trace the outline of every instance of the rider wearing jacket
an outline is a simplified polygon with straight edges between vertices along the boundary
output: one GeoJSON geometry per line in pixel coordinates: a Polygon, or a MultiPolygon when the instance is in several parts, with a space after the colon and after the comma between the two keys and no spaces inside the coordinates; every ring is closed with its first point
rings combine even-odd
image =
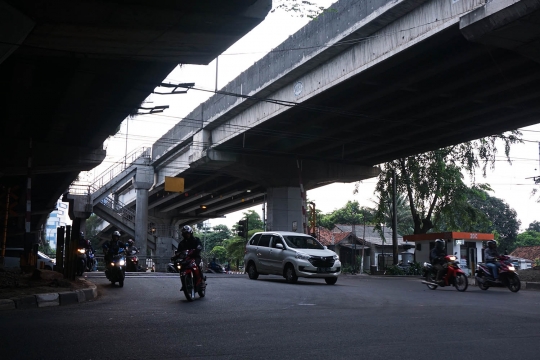
{"type": "MultiPolygon", "coordinates": [[[[202,281],[202,273],[200,268],[201,258],[200,254],[203,248],[202,244],[199,238],[193,235],[193,231],[191,227],[186,225],[181,228],[181,232],[183,239],[179,244],[178,248],[177,253],[187,250],[194,250],[192,254],[196,262],[197,266],[197,281],[196,286],[200,285],[202,281]]],[[[177,256],[176,253],[172,260],[174,261],[174,258],[177,256]]]]}
{"type": "Polygon", "coordinates": [[[126,248],[126,245],[120,241],[120,235],[119,231],[114,231],[111,240],[104,243],[102,247],[105,259],[106,268],[110,267],[110,263],[111,263],[114,255],[118,254],[119,248],[126,248]]]}
{"type": "Polygon", "coordinates": [[[437,270],[437,275],[436,279],[437,283],[441,282],[444,271],[443,265],[445,262],[446,252],[444,248],[445,246],[445,241],[441,239],[437,239],[435,242],[435,247],[431,250],[430,255],[430,259],[431,263],[437,270]]]}
{"type": "Polygon", "coordinates": [[[493,275],[495,282],[499,282],[498,275],[498,269],[501,265],[496,261],[499,257],[500,256],[497,250],[497,246],[495,241],[491,240],[486,244],[488,244],[488,248],[486,248],[484,252],[486,265],[487,266],[489,267],[493,275]]]}

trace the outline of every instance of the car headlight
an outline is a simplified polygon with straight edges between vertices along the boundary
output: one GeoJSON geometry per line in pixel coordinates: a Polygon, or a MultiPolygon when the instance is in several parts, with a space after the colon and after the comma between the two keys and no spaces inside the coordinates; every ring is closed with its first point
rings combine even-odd
{"type": "Polygon", "coordinates": [[[511,271],[515,271],[515,267],[510,265],[509,267],[508,265],[508,270],[511,271]]]}
{"type": "Polygon", "coordinates": [[[335,261],[339,260],[339,257],[336,253],[335,255],[334,253],[333,258],[335,261]]]}
{"type": "Polygon", "coordinates": [[[298,259],[308,260],[310,259],[310,255],[304,253],[298,252],[297,252],[295,256],[298,259]]]}
{"type": "Polygon", "coordinates": [[[119,265],[121,266],[125,265],[125,259],[124,261],[123,259],[119,261],[119,265]]]}

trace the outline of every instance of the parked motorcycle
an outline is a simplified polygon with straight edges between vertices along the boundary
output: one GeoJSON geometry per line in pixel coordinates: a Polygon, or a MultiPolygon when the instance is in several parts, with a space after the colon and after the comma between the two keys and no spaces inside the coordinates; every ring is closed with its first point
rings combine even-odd
{"type": "Polygon", "coordinates": [[[225,267],[220,264],[216,263],[210,263],[207,268],[206,272],[209,273],[226,273],[225,267]]]}
{"type": "Polygon", "coordinates": [[[202,299],[205,295],[205,291],[206,287],[205,278],[199,270],[200,268],[193,256],[192,258],[193,250],[187,250],[179,252],[175,257],[171,258],[171,260],[179,273],[182,285],[182,289],[187,300],[189,301],[193,301],[197,292],[202,299]],[[196,286],[199,274],[202,278],[199,286],[196,286]]]}
{"type": "Polygon", "coordinates": [[[77,250],[76,267],[76,275],[81,277],[86,270],[87,263],[86,262],[86,249],[82,248],[78,248],[77,250]]]}
{"type": "Polygon", "coordinates": [[[86,252],[86,271],[88,271],[90,272],[95,270],[96,268],[96,261],[94,252],[90,249],[87,249],[86,252]]]}
{"type": "Polygon", "coordinates": [[[125,260],[125,252],[123,248],[119,248],[118,254],[112,256],[112,263],[106,264],[107,268],[105,271],[106,278],[114,285],[117,281],[120,287],[123,287],[124,283],[126,269],[125,268],[126,261],[125,260]]]}
{"type": "Polygon", "coordinates": [[[445,256],[446,263],[442,266],[446,269],[442,284],[436,282],[437,269],[430,263],[426,262],[424,264],[424,275],[425,279],[422,283],[426,284],[429,289],[434,290],[439,286],[443,287],[448,286],[453,286],[460,292],[466,291],[468,287],[468,283],[467,276],[460,267],[459,259],[458,261],[455,255],[449,255],[445,256]]]}
{"type": "Polygon", "coordinates": [[[518,292],[522,286],[517,272],[509,256],[501,255],[497,260],[500,266],[499,269],[499,282],[496,282],[492,275],[491,270],[485,263],[478,263],[475,278],[480,289],[486,290],[490,287],[508,287],[509,290],[513,292],[518,292]]]}

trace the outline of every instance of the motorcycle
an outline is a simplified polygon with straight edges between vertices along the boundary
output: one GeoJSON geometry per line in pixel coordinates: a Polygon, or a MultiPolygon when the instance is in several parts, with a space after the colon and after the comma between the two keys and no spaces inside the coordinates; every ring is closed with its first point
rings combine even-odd
{"type": "Polygon", "coordinates": [[[182,289],[187,300],[191,302],[195,297],[195,293],[198,293],[199,297],[204,298],[206,286],[205,280],[207,279],[203,276],[199,266],[193,256],[192,258],[193,250],[186,250],[178,253],[175,257],[171,258],[175,268],[179,272],[182,285],[182,289]],[[196,286],[198,280],[198,276],[202,276],[200,285],[196,286]]]}
{"type": "Polygon", "coordinates": [[[105,274],[107,278],[113,285],[118,282],[119,287],[123,287],[124,283],[126,269],[125,268],[126,261],[125,260],[125,253],[123,248],[118,249],[118,254],[113,255],[111,263],[107,264],[107,269],[105,270],[105,274]]]}
{"type": "Polygon", "coordinates": [[[425,262],[424,265],[424,273],[425,281],[421,281],[424,285],[425,283],[429,289],[434,290],[439,286],[443,287],[448,286],[453,286],[460,292],[466,291],[468,287],[468,283],[467,276],[460,267],[460,264],[455,255],[447,255],[445,258],[446,263],[442,265],[445,269],[445,274],[442,280],[442,284],[436,281],[437,270],[431,263],[425,262]]]}
{"type": "Polygon", "coordinates": [[[94,252],[90,249],[87,249],[86,254],[86,271],[88,271],[90,272],[95,270],[96,266],[96,261],[94,252]]]}
{"type": "Polygon", "coordinates": [[[215,263],[210,263],[208,267],[207,268],[207,272],[210,273],[226,273],[225,267],[222,266],[222,265],[215,263]]]}
{"type": "Polygon", "coordinates": [[[86,262],[86,249],[82,248],[78,248],[77,250],[76,267],[76,275],[81,277],[86,270],[87,263],[86,262]]]}
{"type": "Polygon", "coordinates": [[[485,263],[478,263],[475,276],[478,286],[481,290],[486,290],[490,287],[508,287],[509,290],[513,292],[518,292],[521,287],[521,282],[514,266],[510,259],[510,257],[502,254],[497,260],[500,266],[499,269],[499,282],[496,282],[492,275],[491,270],[485,263]]]}
{"type": "Polygon", "coordinates": [[[139,259],[137,255],[135,254],[139,253],[139,249],[133,246],[127,250],[126,267],[126,271],[129,272],[134,272],[143,271],[139,264],[139,259]]]}

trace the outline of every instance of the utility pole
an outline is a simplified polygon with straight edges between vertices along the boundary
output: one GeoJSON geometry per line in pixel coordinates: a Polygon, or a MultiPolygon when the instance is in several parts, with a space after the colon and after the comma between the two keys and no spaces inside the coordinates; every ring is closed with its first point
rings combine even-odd
{"type": "Polygon", "coordinates": [[[397,195],[396,172],[394,169],[392,172],[393,176],[392,197],[392,234],[393,256],[393,265],[397,265],[398,261],[398,253],[397,230],[397,201],[396,197],[397,195]]]}

